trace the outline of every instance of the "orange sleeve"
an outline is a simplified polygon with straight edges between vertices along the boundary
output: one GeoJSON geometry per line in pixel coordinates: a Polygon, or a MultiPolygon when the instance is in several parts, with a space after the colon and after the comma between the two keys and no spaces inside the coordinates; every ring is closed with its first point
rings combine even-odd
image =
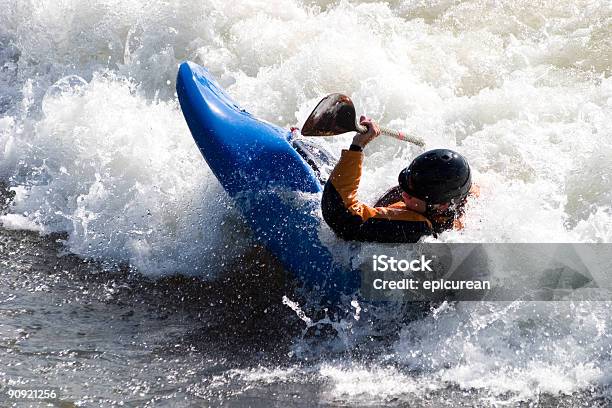
{"type": "Polygon", "coordinates": [[[329,179],[342,199],[345,206],[352,214],[360,216],[364,222],[374,216],[377,212],[371,207],[358,201],[357,197],[357,193],[362,173],[363,157],[364,156],[362,152],[347,150],[343,150],[339,161],[332,172],[329,179]]]}
{"type": "Polygon", "coordinates": [[[425,217],[415,212],[395,206],[385,207],[372,207],[358,200],[357,193],[361,178],[362,173],[363,159],[364,156],[362,152],[347,150],[343,150],[339,161],[330,175],[329,180],[341,198],[345,207],[351,214],[359,216],[364,222],[371,218],[384,218],[389,220],[408,221],[421,221],[431,226],[430,221],[425,217]]]}

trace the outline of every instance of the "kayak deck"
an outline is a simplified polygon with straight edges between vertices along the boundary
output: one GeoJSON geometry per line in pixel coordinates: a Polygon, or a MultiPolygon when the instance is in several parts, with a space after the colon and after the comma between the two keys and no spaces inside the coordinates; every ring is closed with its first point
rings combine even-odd
{"type": "Polygon", "coordinates": [[[291,132],[256,118],[238,106],[220,87],[205,68],[190,62],[186,62],[180,65],[177,81],[177,93],[182,110],[195,142],[209,166],[223,187],[236,202],[239,209],[252,229],[255,236],[283,265],[305,285],[311,288],[321,290],[327,298],[334,299],[343,293],[351,293],[358,289],[359,277],[355,271],[347,271],[335,263],[329,249],[320,240],[319,196],[299,199],[300,193],[313,194],[320,193],[322,189],[321,177],[303,157],[315,161],[316,155],[303,145],[297,150],[290,142],[291,132]]]}

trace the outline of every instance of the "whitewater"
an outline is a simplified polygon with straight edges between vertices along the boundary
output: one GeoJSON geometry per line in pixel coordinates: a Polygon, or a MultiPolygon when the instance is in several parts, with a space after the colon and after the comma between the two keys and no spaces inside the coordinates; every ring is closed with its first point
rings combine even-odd
{"type": "MultiPolygon", "coordinates": [[[[121,297],[115,287],[91,288],[107,270],[128,269],[152,281],[177,274],[213,285],[224,269],[235,268],[235,259],[249,259],[254,243],[250,231],[201,156],[184,121],[175,92],[177,67],[187,59],[207,67],[234,99],[255,116],[284,127],[300,126],[323,95],[339,91],[350,95],[359,110],[388,127],[404,129],[425,139],[429,148],[451,147],[468,157],[481,192],[479,199],[470,201],[463,230],[443,233],[438,239],[444,242],[612,242],[612,2],[605,0],[574,1],[414,0],[368,1],[262,0],[144,1],[0,0],[0,190],[10,190],[10,200],[0,201],[1,268],[14,279],[29,275],[26,293],[51,291],[46,264],[67,256],[66,270],[84,260],[96,261],[95,278],[72,278],[74,287],[55,293],[79,304],[120,297],[119,303],[152,301],[148,293],[121,297]],[[19,242],[43,260],[22,268],[30,259],[20,255],[19,242]],[[82,285],[97,296],[72,293],[82,285]]],[[[219,344],[212,340],[202,349],[161,346],[161,356],[146,363],[181,390],[167,390],[152,377],[144,385],[132,383],[149,370],[135,362],[126,369],[131,375],[108,379],[113,386],[130,388],[138,398],[131,403],[178,404],[176,395],[198,398],[212,405],[226,401],[257,406],[308,404],[310,397],[322,405],[380,405],[452,406],[458,397],[467,405],[605,405],[612,396],[612,302],[514,302],[445,304],[422,319],[402,323],[382,349],[362,343],[358,304],[352,306],[356,318],[340,323],[341,339],[329,345],[304,341],[302,328],[312,323],[296,303],[290,309],[278,297],[278,305],[294,320],[283,345],[284,357],[249,360],[249,364],[226,363],[232,353],[206,354],[219,344]],[[170,374],[167,361],[177,361],[170,374]]],[[[371,203],[397,181],[397,175],[420,149],[382,136],[368,146],[359,198],[371,203]]],[[[0,341],[12,345],[24,336],[9,314],[0,314],[0,341]]],[[[159,344],[171,330],[153,319],[145,306],[132,306],[148,327],[159,332],[151,343],[159,344]]],[[[201,309],[191,304],[184,318],[178,305],[169,326],[200,322],[201,309]]],[[[76,369],[94,380],[112,369],[74,358],[76,369]]],[[[10,368],[0,369],[0,379],[25,378],[14,355],[3,355],[10,368]]],[[[336,155],[350,143],[350,134],[316,141],[336,155]]],[[[100,400],[83,396],[77,402],[87,406],[110,406],[119,402],[99,388],[100,400]]],[[[111,353],[119,360],[140,355],[123,339],[111,353]]],[[[78,381],[64,360],[51,370],[70,384],[78,381]]],[[[0,305],[10,305],[11,293],[23,287],[12,283],[11,290],[3,288],[0,305]]],[[[96,350],[113,341],[108,333],[97,340],[96,350]]],[[[345,246],[322,226],[333,246],[345,246]]],[[[149,342],[137,332],[134,342],[149,342]]]]}

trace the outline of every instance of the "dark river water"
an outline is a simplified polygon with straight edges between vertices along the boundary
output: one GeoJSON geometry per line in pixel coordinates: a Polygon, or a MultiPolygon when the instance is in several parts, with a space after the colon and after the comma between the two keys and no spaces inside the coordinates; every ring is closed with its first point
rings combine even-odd
{"type": "Polygon", "coordinates": [[[394,363],[393,344],[397,337],[392,330],[386,339],[371,337],[348,349],[339,348],[330,336],[304,331],[305,325],[290,308],[282,304],[281,297],[293,291],[278,267],[259,249],[253,249],[250,269],[237,267],[225,277],[210,283],[194,278],[177,277],[152,280],[120,268],[110,269],[65,253],[59,236],[42,237],[32,232],[0,230],[0,382],[9,387],[58,387],[58,399],[42,402],[5,400],[1,406],[108,407],[184,407],[217,406],[285,407],[336,406],[503,406],[605,406],[609,403],[596,388],[563,396],[542,394],[535,400],[515,401],[509,395],[491,395],[486,390],[464,389],[450,383],[433,386],[429,377],[410,366],[394,363]],[[392,387],[371,388],[376,382],[395,383],[392,387]]]}
{"type": "MultiPolygon", "coordinates": [[[[275,261],[255,244],[238,211],[202,157],[186,125],[175,94],[177,68],[184,59],[206,66],[232,98],[256,117],[286,128],[301,125],[323,95],[340,91],[352,97],[359,111],[386,125],[426,139],[427,148],[453,148],[468,158],[481,194],[466,211],[465,228],[441,234],[439,242],[559,243],[563,242],[612,243],[612,3],[608,0],[503,1],[465,0],[268,0],[144,0],[114,1],[0,0],[0,191],[0,280],[0,406],[109,407],[302,407],[323,406],[472,407],[601,407],[612,406],[612,302],[467,302],[376,308],[344,301],[336,311],[326,310],[311,296],[298,290],[275,261]],[[46,402],[7,400],[8,389],[58,387],[57,398],[46,402]]],[[[397,174],[418,153],[415,147],[382,136],[368,146],[359,193],[361,200],[372,203],[397,181],[397,174]]],[[[338,240],[322,222],[321,235],[341,259],[352,244],[338,240]]],[[[350,144],[350,135],[316,140],[335,155],[350,144]]]]}

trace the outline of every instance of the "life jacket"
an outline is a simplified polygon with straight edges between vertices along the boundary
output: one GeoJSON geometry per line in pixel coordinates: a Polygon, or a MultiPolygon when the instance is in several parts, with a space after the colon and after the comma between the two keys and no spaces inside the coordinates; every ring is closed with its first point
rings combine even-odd
{"type": "MultiPolygon", "coordinates": [[[[451,213],[447,214],[437,214],[426,215],[434,227],[438,226],[443,230],[449,228],[442,228],[447,225],[455,230],[461,230],[464,228],[463,211],[459,215],[451,213]],[[448,224],[452,218],[452,225],[448,224]]],[[[378,199],[374,205],[376,207],[405,208],[405,204],[402,197],[402,188],[398,185],[389,189],[378,199]]],[[[471,187],[468,197],[478,198],[480,195],[480,187],[474,183],[471,187]]]]}

